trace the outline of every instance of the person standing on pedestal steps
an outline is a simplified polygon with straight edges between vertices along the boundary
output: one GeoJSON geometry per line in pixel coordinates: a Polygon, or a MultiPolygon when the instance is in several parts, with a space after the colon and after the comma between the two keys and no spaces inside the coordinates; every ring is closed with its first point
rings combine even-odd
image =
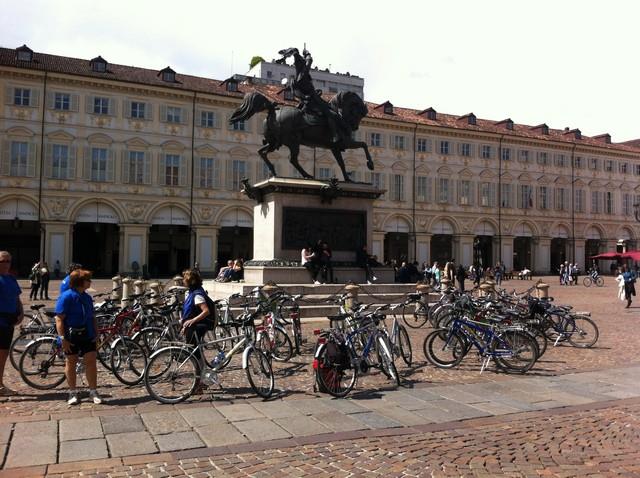
{"type": "Polygon", "coordinates": [[[307,243],[301,251],[301,264],[309,273],[313,284],[319,285],[321,283],[317,279],[317,277],[319,270],[317,266],[316,255],[311,245],[307,243]]]}
{"type": "Polygon", "coordinates": [[[318,256],[318,259],[320,264],[320,268],[322,275],[323,283],[334,283],[334,277],[332,265],[331,261],[332,255],[331,249],[326,241],[319,240],[315,251],[318,256]]]}

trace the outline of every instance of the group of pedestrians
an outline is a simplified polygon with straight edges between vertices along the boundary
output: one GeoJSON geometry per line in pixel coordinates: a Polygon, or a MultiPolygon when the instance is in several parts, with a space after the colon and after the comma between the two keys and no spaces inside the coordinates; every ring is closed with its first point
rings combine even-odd
{"type": "Polygon", "coordinates": [[[579,273],[579,269],[577,263],[570,263],[566,261],[560,265],[559,272],[559,281],[560,285],[577,285],[579,273]]]}
{"type": "MultiPolygon", "coordinates": [[[[30,284],[31,288],[30,293],[30,300],[37,300],[39,295],[40,300],[51,300],[49,297],[49,284],[51,277],[51,273],[48,265],[46,261],[37,261],[31,269],[29,276],[30,284]]],[[[56,278],[59,278],[60,265],[59,261],[56,261],[56,278]]]]}
{"type": "MultiPolygon", "coordinates": [[[[223,282],[237,282],[244,279],[244,258],[238,258],[234,260],[228,260],[226,266],[220,268],[219,272],[214,281],[223,282]]],[[[200,273],[197,263],[193,270],[200,273]]]]}
{"type": "Polygon", "coordinates": [[[332,251],[327,242],[323,240],[318,240],[314,247],[308,242],[301,251],[301,264],[309,273],[312,282],[316,285],[330,283],[334,283],[334,274],[332,262],[332,251]]]}

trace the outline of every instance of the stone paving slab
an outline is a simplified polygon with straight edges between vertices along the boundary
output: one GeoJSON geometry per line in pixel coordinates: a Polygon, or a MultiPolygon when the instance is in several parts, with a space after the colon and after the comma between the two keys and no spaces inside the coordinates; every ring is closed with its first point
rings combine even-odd
{"type": "Polygon", "coordinates": [[[148,454],[158,452],[157,448],[150,434],[146,432],[132,432],[128,433],[125,433],[106,435],[106,438],[109,448],[112,457],[117,457],[148,454]]]}
{"type": "Polygon", "coordinates": [[[59,421],[59,437],[61,442],[67,441],[78,440],[103,438],[103,432],[100,420],[98,417],[88,417],[83,418],[64,420],[65,419],[59,421]]]}
{"type": "Polygon", "coordinates": [[[399,422],[405,426],[411,426],[423,424],[428,423],[426,419],[402,407],[392,405],[388,405],[387,407],[378,411],[382,415],[395,421],[399,422]]]}
{"type": "Polygon", "coordinates": [[[161,452],[185,450],[190,449],[204,447],[205,445],[196,432],[189,431],[187,432],[179,432],[162,435],[158,435],[154,437],[161,452]]]}
{"type": "Polygon", "coordinates": [[[385,416],[378,412],[369,412],[365,413],[361,413],[352,415],[355,419],[361,422],[370,428],[376,429],[381,428],[388,428],[401,427],[402,423],[386,416],[385,416]]]}
{"type": "Polygon", "coordinates": [[[179,412],[175,411],[164,412],[160,411],[141,414],[141,417],[147,430],[153,435],[166,434],[181,431],[188,431],[190,428],[189,424],[183,419],[179,412]]]}
{"type": "Polygon", "coordinates": [[[291,417],[301,417],[304,415],[295,408],[290,405],[290,403],[282,401],[273,401],[271,402],[261,402],[253,403],[252,406],[261,414],[253,418],[259,418],[262,416],[272,419],[277,419],[291,417]]]}
{"type": "Polygon", "coordinates": [[[103,416],[100,418],[105,436],[106,435],[144,431],[145,429],[144,425],[140,417],[135,415],[127,415],[123,416],[103,416]]]}
{"type": "Polygon", "coordinates": [[[217,408],[218,411],[230,421],[233,422],[246,420],[261,419],[266,418],[263,414],[251,405],[247,404],[235,404],[217,408]]]}
{"type": "Polygon", "coordinates": [[[328,413],[323,413],[312,415],[316,420],[335,432],[345,432],[365,429],[369,428],[363,422],[359,421],[354,418],[357,414],[351,414],[347,415],[340,413],[330,412],[328,413]]]}
{"type": "Polygon", "coordinates": [[[226,423],[227,420],[219,411],[212,407],[208,406],[204,407],[195,407],[178,410],[180,414],[191,427],[196,427],[209,425],[217,423],[226,423]]]}
{"type": "Polygon", "coordinates": [[[56,463],[58,443],[57,441],[58,425],[57,421],[42,421],[36,422],[16,423],[13,435],[5,464],[5,468],[11,468],[56,463]]]}
{"type": "Polygon", "coordinates": [[[7,423],[0,425],[0,444],[4,445],[5,444],[9,443],[9,439],[11,435],[13,427],[13,424],[7,423]]]}
{"type": "Polygon", "coordinates": [[[332,430],[310,416],[302,416],[290,417],[277,419],[274,421],[293,436],[305,436],[322,434],[331,432],[332,430]]]}
{"type": "MultiPolygon", "coordinates": [[[[323,406],[340,412],[345,414],[360,413],[368,411],[366,407],[361,406],[360,402],[349,398],[335,398],[323,397],[318,400],[323,406]]],[[[327,413],[322,411],[321,413],[327,413]]],[[[315,411],[313,414],[316,415],[315,411]]]]}
{"type": "Polygon", "coordinates": [[[266,418],[254,419],[236,422],[234,422],[234,426],[245,436],[252,442],[259,442],[287,438],[288,438],[292,435],[274,422],[266,418]]]}
{"type": "MultiPolygon", "coordinates": [[[[386,400],[391,404],[405,409],[406,410],[414,410],[424,408],[428,402],[410,394],[400,391],[393,394],[389,394],[385,396],[385,400],[386,400]]],[[[433,398],[437,397],[434,394],[432,397],[433,398]]]]}
{"type": "Polygon", "coordinates": [[[330,412],[332,411],[332,408],[324,402],[320,402],[316,399],[302,399],[298,400],[291,400],[290,405],[300,412],[305,415],[311,415],[330,412]]]}
{"type": "Polygon", "coordinates": [[[229,423],[221,422],[210,425],[207,425],[195,428],[195,430],[201,439],[203,440],[207,447],[212,447],[234,445],[248,442],[249,441],[239,430],[229,423]]]}
{"type": "Polygon", "coordinates": [[[514,407],[509,406],[499,402],[493,402],[490,401],[486,402],[474,403],[473,406],[478,409],[486,412],[490,415],[502,415],[514,413],[519,413],[522,411],[514,407]]]}
{"type": "Polygon", "coordinates": [[[109,458],[106,441],[103,437],[98,439],[85,439],[70,441],[64,441],[60,443],[59,457],[58,461],[59,463],[68,462],[90,460],[109,458]]]}

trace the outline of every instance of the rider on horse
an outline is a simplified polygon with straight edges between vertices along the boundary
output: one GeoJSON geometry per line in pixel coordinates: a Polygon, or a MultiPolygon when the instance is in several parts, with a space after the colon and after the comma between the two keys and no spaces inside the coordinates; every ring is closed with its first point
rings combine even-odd
{"type": "Polygon", "coordinates": [[[284,63],[286,58],[293,56],[296,75],[291,86],[294,96],[300,100],[299,109],[308,114],[313,115],[319,115],[325,118],[331,134],[331,141],[334,145],[338,145],[343,140],[341,132],[346,130],[346,126],[339,114],[331,109],[329,105],[321,96],[322,91],[315,89],[310,73],[311,67],[313,60],[310,53],[304,48],[302,56],[296,47],[283,50],[279,51],[283,58],[278,63],[284,63]]]}

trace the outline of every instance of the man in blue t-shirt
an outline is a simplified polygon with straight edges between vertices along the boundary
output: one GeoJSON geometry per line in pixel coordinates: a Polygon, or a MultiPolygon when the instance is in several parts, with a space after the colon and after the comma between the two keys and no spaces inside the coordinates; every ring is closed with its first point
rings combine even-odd
{"type": "Polygon", "coordinates": [[[70,275],[73,271],[78,270],[82,268],[82,264],[71,263],[68,269],[67,274],[63,279],[61,282],[59,292],[61,296],[64,292],[65,292],[70,289],[70,275]]]}
{"type": "Polygon", "coordinates": [[[16,393],[4,385],[3,378],[5,365],[9,354],[10,345],[13,338],[14,326],[20,323],[23,319],[23,306],[19,296],[22,292],[15,278],[9,274],[11,263],[11,254],[7,251],[0,251],[0,396],[9,396],[16,393]]]}

